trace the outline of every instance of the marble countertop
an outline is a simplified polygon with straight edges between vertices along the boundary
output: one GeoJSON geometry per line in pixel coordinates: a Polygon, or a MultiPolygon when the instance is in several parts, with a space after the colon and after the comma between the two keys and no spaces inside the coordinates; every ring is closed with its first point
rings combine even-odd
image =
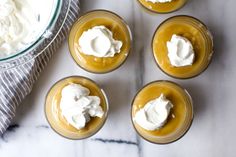
{"type": "Polygon", "coordinates": [[[108,74],[97,75],[88,73],[77,66],[73,61],[68,52],[67,42],[62,45],[60,49],[55,55],[35,85],[32,92],[18,109],[17,115],[14,122],[8,130],[0,139],[0,157],[16,157],[20,155],[26,157],[40,157],[44,156],[51,157],[79,156],[84,157],[102,156],[104,157],[117,156],[132,157],[141,156],[184,157],[188,157],[191,153],[191,157],[219,157],[224,156],[231,157],[235,152],[235,143],[236,137],[234,134],[236,129],[235,116],[236,106],[234,102],[236,85],[235,83],[236,73],[235,67],[236,49],[235,39],[236,35],[235,27],[236,23],[235,8],[236,4],[236,0],[190,0],[185,7],[178,11],[170,14],[159,15],[155,14],[150,14],[141,8],[135,0],[81,0],[83,12],[95,9],[107,9],[116,12],[126,20],[130,26],[132,30],[134,38],[134,48],[126,63],[117,70],[108,74]],[[44,115],[44,99],[46,93],[53,83],[62,78],[71,75],[80,75],[89,77],[95,80],[104,88],[110,100],[110,112],[106,123],[102,129],[94,136],[88,139],[80,141],[73,141],[65,139],[56,134],[49,126],[44,115]],[[187,134],[180,140],[172,144],[166,145],[155,145],[147,142],[137,136],[132,126],[130,118],[130,104],[137,90],[148,82],[161,79],[165,79],[174,81],[180,84],[188,90],[192,96],[194,101],[195,118],[191,128],[187,134]],[[184,80],[178,80],[170,78],[159,70],[154,61],[150,47],[152,36],[156,28],[162,21],[171,16],[181,14],[185,14],[194,16],[202,20],[210,29],[214,37],[215,47],[215,52],[212,63],[204,73],[194,79],[184,80]]]}

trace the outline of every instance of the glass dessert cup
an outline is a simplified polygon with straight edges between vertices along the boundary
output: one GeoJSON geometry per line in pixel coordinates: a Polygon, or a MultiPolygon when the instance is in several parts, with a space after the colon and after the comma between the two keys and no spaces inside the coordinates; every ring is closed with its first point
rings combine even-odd
{"type": "Polygon", "coordinates": [[[138,1],[141,5],[141,6],[150,11],[156,13],[168,13],[173,12],[181,8],[185,5],[188,0],[174,0],[170,2],[162,3],[156,3],[148,2],[145,0],[138,0],[138,1]]]}
{"type": "Polygon", "coordinates": [[[105,122],[107,118],[108,109],[109,109],[108,103],[106,95],[102,89],[93,81],[87,78],[80,76],[72,76],[63,79],[54,84],[51,88],[47,94],[45,104],[45,112],[46,118],[50,125],[53,130],[60,135],[66,138],[74,140],[78,140],[90,137],[96,133],[101,129],[105,122]],[[86,124],[85,128],[78,130],[68,123],[61,113],[60,106],[61,93],[62,89],[70,83],[76,83],[81,85],[89,89],[90,91],[90,95],[97,96],[100,98],[101,102],[101,106],[104,112],[104,114],[102,118],[95,117],[91,117],[91,120],[86,124]]]}
{"type": "Polygon", "coordinates": [[[182,79],[186,79],[194,77],[200,74],[207,69],[208,65],[209,65],[212,58],[213,52],[213,38],[210,32],[206,26],[202,22],[195,18],[189,16],[181,15],[179,16],[175,16],[168,19],[163,22],[157,29],[153,37],[152,46],[153,54],[156,62],[158,66],[163,72],[172,77],[182,79]],[[171,38],[173,34],[177,34],[186,38],[192,43],[195,54],[195,58],[193,64],[189,66],[177,67],[172,66],[169,60],[168,55],[168,50],[166,44],[171,38]]]}
{"type": "Polygon", "coordinates": [[[157,81],[149,83],[138,92],[134,99],[132,103],[131,116],[133,125],[137,133],[143,138],[148,141],[152,143],[159,144],[166,144],[171,143],[176,141],[185,135],[189,129],[192,123],[193,119],[193,105],[191,97],[186,90],[181,87],[175,83],[168,81],[160,80],[162,81],[157,81]],[[166,123],[163,127],[157,130],[151,131],[145,130],[134,121],[134,116],[140,109],[144,107],[146,103],[160,96],[162,93],[170,100],[174,107],[171,110],[166,123]]]}
{"type": "Polygon", "coordinates": [[[123,19],[114,13],[104,10],[96,10],[87,13],[79,18],[75,23],[72,28],[69,35],[69,39],[68,41],[70,53],[73,58],[78,65],[85,70],[89,72],[96,73],[105,73],[110,72],[116,69],[122,65],[124,63],[130,52],[131,47],[132,37],[131,32],[128,26],[123,19]],[[105,26],[107,28],[111,31],[113,32],[113,37],[115,40],[119,40],[123,42],[123,45],[121,49],[120,53],[118,53],[113,57],[101,57],[101,58],[90,55],[86,55],[80,51],[78,41],[83,32],[95,26],[101,26],[101,25],[105,26]]]}

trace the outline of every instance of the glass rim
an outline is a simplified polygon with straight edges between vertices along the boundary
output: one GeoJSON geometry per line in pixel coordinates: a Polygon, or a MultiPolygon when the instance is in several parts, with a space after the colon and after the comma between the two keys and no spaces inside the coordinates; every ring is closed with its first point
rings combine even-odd
{"type": "Polygon", "coordinates": [[[133,39],[132,32],[128,24],[121,16],[116,13],[109,10],[103,9],[97,9],[95,10],[89,11],[82,14],[74,23],[71,28],[69,32],[68,38],[67,38],[70,56],[71,56],[73,60],[76,64],[78,66],[82,69],[90,73],[97,74],[106,74],[116,70],[122,66],[126,61],[130,55],[131,51],[132,53],[133,45],[133,39]],[[71,32],[73,28],[77,25],[79,21],[87,15],[95,12],[102,12],[111,14],[115,16],[120,20],[127,30],[129,34],[130,42],[130,47],[124,60],[114,68],[109,70],[98,72],[90,70],[87,69],[78,63],[74,58],[72,54],[72,48],[71,48],[69,43],[70,41],[71,32]]]}
{"type": "Polygon", "coordinates": [[[14,59],[14,58],[19,56],[27,52],[28,51],[29,51],[40,42],[44,39],[44,36],[45,32],[49,29],[54,25],[57,18],[57,14],[58,16],[60,12],[59,11],[61,7],[62,3],[62,0],[57,0],[56,7],[55,5],[54,11],[51,18],[48,22],[48,24],[46,28],[40,33],[42,34],[38,36],[37,39],[23,49],[16,53],[12,55],[2,58],[0,58],[0,62],[3,61],[8,61],[6,60],[14,59]]]}
{"type": "Polygon", "coordinates": [[[141,7],[145,9],[145,10],[151,12],[149,13],[160,14],[167,14],[175,12],[181,9],[187,4],[188,0],[186,0],[184,4],[178,8],[174,10],[171,11],[161,12],[151,9],[147,7],[140,2],[140,0],[137,0],[141,7]]]}
{"type": "Polygon", "coordinates": [[[102,129],[104,125],[107,120],[109,111],[109,102],[108,97],[104,90],[93,80],[87,77],[83,76],[75,75],[71,75],[73,76],[68,76],[60,79],[54,83],[53,84],[49,89],[45,97],[44,104],[44,115],[50,127],[54,132],[62,137],[70,140],[74,140],[74,141],[86,139],[91,137],[97,133],[102,129]],[[47,104],[46,102],[49,94],[52,88],[56,86],[59,83],[65,80],[70,78],[74,78],[85,79],[91,82],[98,87],[104,97],[106,106],[107,108],[105,113],[104,111],[104,120],[102,122],[100,127],[93,133],[89,135],[82,138],[72,138],[64,135],[58,131],[52,126],[48,117],[47,114],[46,108],[47,104]]]}
{"type": "Polygon", "coordinates": [[[164,80],[156,80],[151,82],[150,82],[146,84],[137,91],[131,103],[131,111],[130,113],[132,125],[135,131],[139,136],[140,137],[144,139],[144,140],[153,144],[164,145],[170,144],[175,142],[179,140],[187,134],[191,127],[194,119],[194,115],[193,100],[191,96],[187,90],[177,83],[173,82],[174,81],[164,80]],[[186,129],[184,129],[183,133],[178,137],[173,140],[171,140],[167,142],[158,142],[152,141],[143,136],[137,129],[135,126],[135,122],[133,120],[133,116],[132,114],[133,110],[134,102],[138,94],[145,88],[152,84],[157,83],[163,83],[161,82],[169,83],[174,85],[180,88],[186,95],[188,99],[189,97],[190,104],[189,102],[192,115],[191,116],[188,124],[187,125],[186,129]]]}
{"type": "MultiPolygon", "coordinates": [[[[44,51],[48,49],[58,36],[58,35],[61,31],[65,23],[68,16],[68,14],[70,10],[71,2],[73,0],[61,0],[62,3],[60,7],[61,8],[59,12],[58,13],[56,20],[55,18],[55,23],[49,30],[50,34],[40,42],[39,42],[35,48],[33,48],[29,51],[26,51],[28,52],[18,56],[17,57],[17,58],[4,61],[0,61],[0,73],[4,72],[8,70],[22,66],[28,63],[36,58],[41,55],[44,51]],[[55,27],[56,24],[59,27],[55,27]]],[[[47,30],[45,33],[46,33],[49,31],[47,30]]]]}
{"type": "Polygon", "coordinates": [[[166,19],[158,25],[158,27],[156,28],[152,37],[151,45],[152,51],[152,55],[156,65],[163,73],[172,78],[183,80],[191,79],[197,77],[206,71],[210,65],[211,64],[214,52],[214,44],[213,37],[211,33],[209,28],[205,25],[206,24],[197,18],[189,15],[176,15],[171,17],[170,17],[166,19]],[[212,50],[211,48],[210,56],[208,60],[209,60],[205,68],[198,73],[194,75],[186,77],[181,77],[172,75],[167,72],[159,65],[154,53],[153,45],[156,34],[160,27],[164,24],[170,20],[175,19],[173,18],[178,18],[180,17],[184,17],[189,18],[195,20],[200,23],[201,23],[203,27],[204,27],[207,32],[207,34],[209,37],[210,41],[212,45],[212,50]]]}

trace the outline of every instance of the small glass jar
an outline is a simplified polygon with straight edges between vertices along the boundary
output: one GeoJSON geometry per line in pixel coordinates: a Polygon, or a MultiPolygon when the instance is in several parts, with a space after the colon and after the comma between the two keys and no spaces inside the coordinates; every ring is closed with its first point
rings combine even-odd
{"type": "Polygon", "coordinates": [[[69,49],[72,56],[75,61],[80,67],[89,72],[96,73],[107,73],[112,71],[116,69],[122,65],[125,61],[129,54],[131,49],[132,39],[132,37],[131,32],[129,27],[126,23],[121,17],[114,13],[106,10],[96,10],[89,12],[79,18],[74,24],[70,32],[68,41],[69,43],[69,49]],[[78,41],[83,32],[88,30],[95,26],[100,26],[102,25],[109,29],[113,34],[113,38],[116,40],[122,41],[123,44],[120,53],[118,53],[113,57],[97,57],[90,55],[86,55],[82,53],[79,47],[78,41]]]}
{"type": "Polygon", "coordinates": [[[193,17],[184,15],[178,15],[180,16],[175,16],[168,19],[161,23],[154,34],[152,42],[152,48],[154,57],[156,62],[158,66],[163,72],[172,77],[180,79],[186,79],[191,78],[197,76],[207,69],[208,65],[209,65],[212,58],[213,52],[213,38],[210,32],[206,26],[199,20],[193,17]],[[171,40],[173,34],[179,35],[184,37],[188,39],[192,43],[195,54],[195,58],[193,64],[188,66],[176,67],[171,65],[168,55],[167,42],[171,40]]]}
{"type": "Polygon", "coordinates": [[[101,129],[105,122],[107,118],[107,114],[109,109],[108,101],[105,92],[93,81],[87,78],[80,76],[72,76],[63,79],[54,84],[51,88],[47,94],[45,104],[45,112],[46,118],[50,125],[53,130],[60,135],[66,138],[76,140],[84,139],[89,137],[95,134],[96,133],[101,129]],[[71,83],[79,84],[89,89],[90,91],[90,95],[99,97],[101,101],[101,106],[104,112],[104,114],[102,118],[94,117],[92,117],[85,127],[79,130],[69,124],[62,114],[60,108],[61,92],[64,87],[70,84],[71,83]]]}
{"type": "Polygon", "coordinates": [[[168,13],[173,12],[181,8],[185,5],[188,0],[173,0],[170,2],[161,3],[157,2],[159,3],[155,3],[145,0],[138,0],[138,1],[141,5],[141,6],[150,11],[156,13],[168,13]]]}
{"type": "Polygon", "coordinates": [[[152,82],[143,87],[136,95],[133,100],[131,110],[131,116],[133,125],[137,133],[143,138],[148,141],[152,143],[159,144],[166,144],[171,143],[176,141],[185,135],[189,129],[192,123],[193,119],[193,104],[192,99],[188,92],[177,84],[169,81],[161,80],[159,81],[152,82]],[[162,128],[153,131],[145,130],[135,122],[134,118],[136,113],[142,108],[150,101],[158,98],[163,93],[169,101],[170,100],[173,105],[173,107],[171,110],[166,123],[162,128]]]}

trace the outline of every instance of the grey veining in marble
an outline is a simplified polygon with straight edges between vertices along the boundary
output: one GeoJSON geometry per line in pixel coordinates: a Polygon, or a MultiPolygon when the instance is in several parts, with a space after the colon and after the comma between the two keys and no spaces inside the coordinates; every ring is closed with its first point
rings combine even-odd
{"type": "Polygon", "coordinates": [[[236,20],[235,12],[236,0],[190,0],[185,7],[178,11],[170,14],[159,15],[155,14],[150,14],[141,8],[135,0],[81,0],[83,12],[95,9],[107,9],[116,12],[126,20],[132,29],[134,41],[133,50],[125,64],[117,70],[108,74],[98,75],[88,73],[77,67],[69,55],[68,50],[67,43],[63,44],[59,52],[54,57],[35,86],[33,91],[19,108],[15,121],[5,134],[0,139],[0,157],[15,157],[20,155],[25,157],[29,156],[40,157],[45,156],[50,157],[79,156],[83,157],[108,156],[123,156],[127,157],[146,156],[179,157],[220,157],[225,156],[229,157],[234,156],[235,150],[235,145],[234,140],[236,140],[235,132],[236,128],[235,117],[236,107],[235,103],[236,53],[236,46],[235,42],[236,32],[235,30],[236,20]],[[44,98],[47,91],[54,82],[69,75],[81,75],[89,77],[95,80],[105,89],[110,101],[110,111],[108,119],[105,125],[99,133],[89,139],[80,141],[71,141],[63,138],[54,133],[49,127],[44,116],[44,98]],[[137,90],[147,83],[161,79],[165,79],[172,80],[180,84],[188,90],[192,96],[194,101],[195,117],[192,127],[189,131],[181,140],[169,145],[156,145],[148,143],[136,135],[131,123],[130,116],[130,112],[131,102],[137,90]],[[185,14],[194,16],[200,19],[209,27],[214,37],[214,45],[215,53],[211,64],[205,72],[196,78],[187,80],[179,80],[173,79],[167,76],[158,69],[154,61],[150,47],[152,36],[157,26],[164,20],[169,17],[180,14],[185,14]]]}

